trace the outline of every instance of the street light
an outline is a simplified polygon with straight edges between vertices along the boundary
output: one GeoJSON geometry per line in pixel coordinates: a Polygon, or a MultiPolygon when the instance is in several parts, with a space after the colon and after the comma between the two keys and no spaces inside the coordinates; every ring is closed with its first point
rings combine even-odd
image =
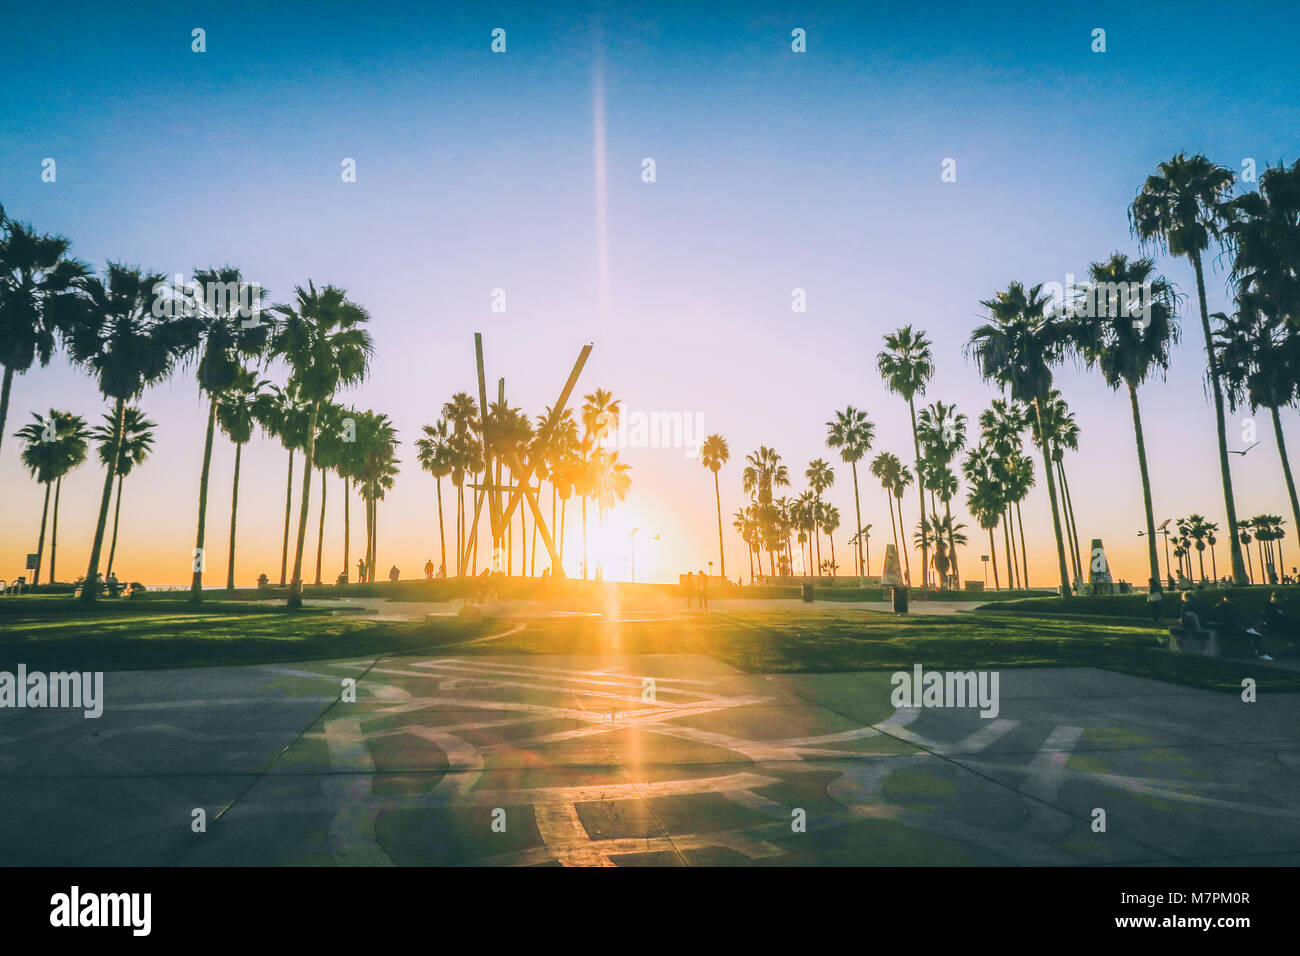
{"type": "MultiPolygon", "coordinates": [[[[1170,559],[1168,538],[1170,533],[1168,527],[1172,519],[1165,519],[1160,525],[1155,528],[1155,534],[1160,535],[1162,533],[1165,539],[1166,561],[1166,565],[1169,580],[1172,580],[1172,567],[1170,559]]],[[[1139,531],[1138,536],[1145,536],[1145,531],[1139,531]]],[[[1157,573],[1160,569],[1157,565],[1157,573]]]]}
{"type": "Polygon", "coordinates": [[[649,540],[658,541],[662,537],[658,534],[638,538],[637,535],[639,528],[633,528],[629,533],[629,537],[631,545],[631,583],[635,583],[635,570],[636,542],[639,540],[649,540]]]}
{"type": "Polygon", "coordinates": [[[848,539],[848,544],[855,545],[858,541],[860,536],[863,540],[863,552],[865,559],[865,572],[859,567],[859,574],[869,575],[869,531],[874,525],[869,523],[856,534],[852,536],[848,539]]]}

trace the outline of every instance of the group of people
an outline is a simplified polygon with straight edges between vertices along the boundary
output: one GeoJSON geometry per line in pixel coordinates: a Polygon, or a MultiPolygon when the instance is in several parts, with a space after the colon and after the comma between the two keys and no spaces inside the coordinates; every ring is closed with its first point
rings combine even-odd
{"type": "Polygon", "coordinates": [[[687,574],[684,579],[684,588],[686,592],[687,608],[691,609],[694,602],[698,601],[700,611],[707,611],[707,585],[708,579],[705,572],[701,570],[695,575],[687,574]]]}
{"type": "Polygon", "coordinates": [[[1217,604],[1211,605],[1197,597],[1194,591],[1183,591],[1180,623],[1186,628],[1195,629],[1188,617],[1193,614],[1201,629],[1213,630],[1226,637],[1246,638],[1256,658],[1267,661],[1273,659],[1267,652],[1265,640],[1294,641],[1300,630],[1297,626],[1300,622],[1287,613],[1276,592],[1271,594],[1258,624],[1252,620],[1225,594],[1217,604]]]}

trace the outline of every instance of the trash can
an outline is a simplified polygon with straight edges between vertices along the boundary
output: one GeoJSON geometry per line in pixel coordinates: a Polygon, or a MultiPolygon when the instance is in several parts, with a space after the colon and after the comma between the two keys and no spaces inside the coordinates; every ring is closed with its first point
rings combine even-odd
{"type": "Polygon", "coordinates": [[[894,586],[891,591],[892,601],[892,608],[894,613],[904,614],[908,613],[908,588],[904,586],[894,586]]]}
{"type": "Polygon", "coordinates": [[[813,586],[808,583],[801,584],[801,595],[803,603],[813,603],[814,599],[813,586]]]}

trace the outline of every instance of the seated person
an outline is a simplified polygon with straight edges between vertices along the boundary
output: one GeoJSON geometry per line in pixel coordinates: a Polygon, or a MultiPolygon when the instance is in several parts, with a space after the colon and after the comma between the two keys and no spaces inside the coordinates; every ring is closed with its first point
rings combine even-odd
{"type": "Polygon", "coordinates": [[[1195,632],[1196,628],[1187,618],[1187,614],[1193,614],[1201,630],[1211,630],[1210,611],[1209,606],[1195,596],[1192,591],[1182,591],[1182,604],[1180,615],[1180,622],[1182,626],[1195,632]]]}
{"type": "Polygon", "coordinates": [[[1297,621],[1288,614],[1279,599],[1277,593],[1273,592],[1264,607],[1263,614],[1264,632],[1271,638],[1295,641],[1297,632],[1297,621]]]}
{"type": "Polygon", "coordinates": [[[1211,613],[1213,622],[1221,633],[1230,636],[1243,636],[1247,638],[1256,657],[1262,660],[1273,660],[1270,656],[1264,653],[1262,636],[1235,604],[1234,605],[1226,594],[1211,613]]]}

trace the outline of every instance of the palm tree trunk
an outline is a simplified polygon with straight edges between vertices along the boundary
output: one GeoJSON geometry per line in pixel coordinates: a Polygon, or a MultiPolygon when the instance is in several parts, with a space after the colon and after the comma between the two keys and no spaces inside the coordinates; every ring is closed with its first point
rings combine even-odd
{"type": "Polygon", "coordinates": [[[954,589],[958,589],[960,580],[959,567],[950,507],[950,501],[945,500],[945,514],[947,521],[951,570],[954,589]]]}
{"type": "Polygon", "coordinates": [[[891,529],[892,537],[896,552],[896,556],[900,554],[898,543],[898,535],[893,504],[893,495],[886,491],[887,503],[889,505],[891,524],[891,529]]]}
{"type": "Polygon", "coordinates": [[[228,554],[227,591],[233,591],[235,587],[234,580],[235,574],[236,528],[239,482],[241,464],[242,444],[236,443],[236,452],[232,485],[232,505],[228,554]]]}
{"type": "Polygon", "coordinates": [[[465,553],[463,540],[465,531],[464,526],[464,484],[463,477],[461,482],[457,483],[458,501],[457,524],[457,551],[458,563],[457,576],[463,576],[463,557],[465,553]]]}
{"type": "Polygon", "coordinates": [[[371,581],[376,580],[376,574],[379,568],[379,564],[377,554],[377,547],[378,505],[379,499],[376,495],[372,503],[372,521],[371,530],[372,546],[371,581]]]}
{"type": "Polygon", "coordinates": [[[821,576],[820,539],[820,528],[818,524],[817,518],[820,511],[820,501],[818,500],[814,514],[813,526],[814,536],[816,544],[816,556],[815,563],[817,576],[821,576]]]}
{"type": "Polygon", "coordinates": [[[1289,498],[1293,513],[1294,526],[1300,534],[1300,500],[1297,496],[1296,486],[1289,462],[1278,409],[1276,406],[1270,409],[1274,427],[1276,445],[1281,462],[1289,498]]]}
{"type": "Polygon", "coordinates": [[[998,567],[996,557],[996,546],[992,526],[988,530],[990,541],[990,554],[993,568],[995,587],[995,591],[1000,590],[1000,586],[998,574],[998,567]]]}
{"type": "MultiPolygon", "coordinates": [[[[902,511],[902,499],[900,495],[896,500],[898,512],[898,530],[897,534],[901,534],[905,541],[905,524],[902,511]]],[[[904,561],[904,567],[906,576],[904,580],[911,584],[910,569],[910,548],[902,549],[904,561]]],[[[897,549],[897,536],[896,538],[896,551],[897,549]]]]}
{"type": "Polygon", "coordinates": [[[444,576],[446,573],[445,548],[445,539],[443,515],[443,501],[441,493],[441,477],[436,478],[439,522],[440,549],[441,563],[444,576]]]}
{"type": "Polygon", "coordinates": [[[1012,549],[1012,537],[1008,529],[1010,512],[1008,508],[1004,508],[1002,514],[1002,523],[1004,534],[1004,542],[1008,572],[1009,589],[1014,590],[1017,586],[1017,569],[1013,560],[1012,549]]]}
{"type": "Polygon", "coordinates": [[[1251,554],[1247,546],[1244,550],[1245,556],[1248,562],[1248,570],[1251,584],[1255,583],[1253,579],[1253,562],[1251,554]]]}
{"type": "Polygon", "coordinates": [[[1212,576],[1214,581],[1218,582],[1217,567],[1217,559],[1214,546],[1212,543],[1209,548],[1211,554],[1212,564],[1212,576]]]}
{"type": "Polygon", "coordinates": [[[5,425],[7,421],[7,413],[9,405],[13,375],[13,369],[6,364],[3,377],[3,382],[0,386],[0,442],[2,442],[5,425]]]}
{"type": "Polygon", "coordinates": [[[52,481],[47,480],[40,529],[38,541],[37,562],[32,581],[33,586],[39,585],[40,573],[43,554],[47,520],[50,502],[52,481]]]}
{"type": "Polygon", "coordinates": [[[349,478],[345,472],[344,476],[344,492],[343,499],[345,520],[344,524],[345,532],[344,536],[343,569],[344,574],[350,578],[350,495],[349,478]]]}
{"type": "Polygon", "coordinates": [[[582,496],[582,528],[583,550],[583,579],[587,581],[588,575],[587,521],[587,510],[586,505],[587,499],[585,493],[582,496]]]}
{"type": "Polygon", "coordinates": [[[315,585],[320,586],[322,582],[321,578],[322,564],[323,534],[325,525],[326,505],[326,492],[327,488],[325,468],[320,470],[321,484],[321,494],[315,576],[315,585]]]}
{"type": "Polygon", "coordinates": [[[289,607],[302,607],[302,568],[306,529],[306,523],[309,517],[309,503],[312,472],[314,465],[314,447],[319,413],[320,401],[312,402],[308,425],[307,442],[304,458],[303,475],[295,551],[293,574],[290,584],[289,607]]]}
{"type": "MultiPolygon", "coordinates": [[[[922,485],[922,476],[921,457],[914,404],[914,399],[909,397],[908,402],[911,419],[915,458],[916,480],[918,491],[919,512],[923,520],[925,515],[924,500],[924,489],[922,485]]],[[[928,548],[926,540],[923,535],[921,546],[922,551],[921,574],[921,587],[924,591],[928,581],[928,548]]],[[[901,501],[900,503],[900,522],[901,520],[901,501]]]]}
{"type": "Polygon", "coordinates": [[[1224,402],[1217,363],[1214,353],[1212,331],[1209,321],[1201,257],[1199,251],[1194,250],[1190,253],[1195,273],[1202,326],[1208,362],[1209,376],[1213,392],[1221,475],[1225,506],[1229,527],[1230,548],[1233,579],[1236,585],[1246,584],[1246,573],[1238,537],[1238,527],[1226,439],[1224,402]]]}
{"type": "MultiPolygon", "coordinates": [[[[722,519],[720,505],[720,490],[717,470],[714,470],[715,486],[715,498],[717,514],[719,541],[719,548],[721,575],[726,578],[725,565],[725,558],[723,544],[723,536],[722,519]]],[[[1300,529],[1300,523],[1296,526],[1300,529]]]]}
{"type": "Polygon", "coordinates": [[[55,499],[52,519],[49,584],[57,583],[56,572],[57,531],[61,485],[61,476],[55,483],[55,499]]]}
{"type": "MultiPolygon", "coordinates": [[[[558,553],[562,567],[563,565],[564,546],[565,536],[565,529],[567,522],[567,497],[561,500],[560,521],[560,539],[558,553]]],[[[555,571],[553,568],[552,574],[554,577],[555,571]]]]}
{"type": "Polygon", "coordinates": [[[106,580],[112,574],[119,523],[121,499],[122,495],[124,475],[118,474],[117,479],[117,488],[112,532],[110,543],[110,548],[105,575],[106,580]]]}
{"type": "Polygon", "coordinates": [[[124,429],[125,401],[121,397],[115,400],[114,416],[115,424],[112,456],[107,465],[99,512],[87,570],[80,597],[82,601],[92,602],[97,598],[99,563],[108,511],[117,464],[120,458],[124,429]]]}
{"type": "Polygon", "coordinates": [[[291,522],[291,509],[294,449],[290,447],[288,474],[286,488],[286,503],[282,550],[282,560],[280,580],[280,587],[286,586],[288,548],[291,522]]]}
{"type": "Polygon", "coordinates": [[[1021,580],[1024,588],[1029,589],[1027,557],[1027,552],[1025,542],[1025,535],[1023,523],[1023,515],[1020,502],[1018,500],[1015,504],[1020,543],[1021,580]]]}
{"type": "Polygon", "coordinates": [[[202,598],[203,571],[206,563],[205,544],[206,508],[212,450],[216,419],[216,400],[213,396],[210,400],[208,418],[205,437],[203,461],[200,477],[197,532],[192,567],[192,576],[189,600],[194,603],[200,602],[202,598]]]}
{"type": "Polygon", "coordinates": [[[833,534],[828,531],[828,540],[830,545],[831,555],[831,559],[830,557],[832,568],[831,573],[833,577],[836,576],[835,557],[833,541],[833,534]]]}
{"type": "Polygon", "coordinates": [[[6,365],[4,370],[3,381],[0,387],[0,442],[2,442],[5,425],[7,421],[7,414],[10,401],[11,388],[14,372],[12,368],[6,365]]]}
{"type": "MultiPolygon", "coordinates": [[[[857,575],[860,577],[865,575],[864,552],[861,536],[861,530],[863,526],[861,518],[858,479],[855,460],[851,462],[854,486],[855,508],[855,517],[856,521],[855,534],[857,538],[857,575]]],[[[892,522],[892,506],[891,508],[891,524],[892,522]]]]}
{"type": "Polygon", "coordinates": [[[1128,386],[1138,457],[1146,524],[1150,578],[1154,581],[1157,592],[1161,589],[1161,579],[1150,482],[1143,430],[1136,387],[1131,381],[1128,386]]]}
{"type": "Polygon", "coordinates": [[[1073,509],[1068,489],[1068,484],[1063,465],[1063,454],[1061,460],[1055,461],[1061,491],[1063,512],[1070,549],[1072,576],[1076,582],[1082,579],[1082,571],[1080,559],[1081,553],[1081,547],[1074,520],[1073,509]]]}
{"type": "Polygon", "coordinates": [[[1198,560],[1202,585],[1206,582],[1206,577],[1204,569],[1204,552],[1203,548],[1198,548],[1198,560]]]}
{"type": "MultiPolygon", "coordinates": [[[[1056,540],[1061,591],[1062,597],[1068,599],[1071,595],[1071,589],[1065,554],[1065,549],[1053,465],[1050,453],[1049,442],[1045,441],[1040,444],[1040,451],[1043,457],[1045,474],[1047,481],[1053,524],[1054,535],[1056,540]]],[[[1035,396],[1034,405],[1039,425],[1039,435],[1045,438],[1047,434],[1043,420],[1040,400],[1035,396]]]]}

